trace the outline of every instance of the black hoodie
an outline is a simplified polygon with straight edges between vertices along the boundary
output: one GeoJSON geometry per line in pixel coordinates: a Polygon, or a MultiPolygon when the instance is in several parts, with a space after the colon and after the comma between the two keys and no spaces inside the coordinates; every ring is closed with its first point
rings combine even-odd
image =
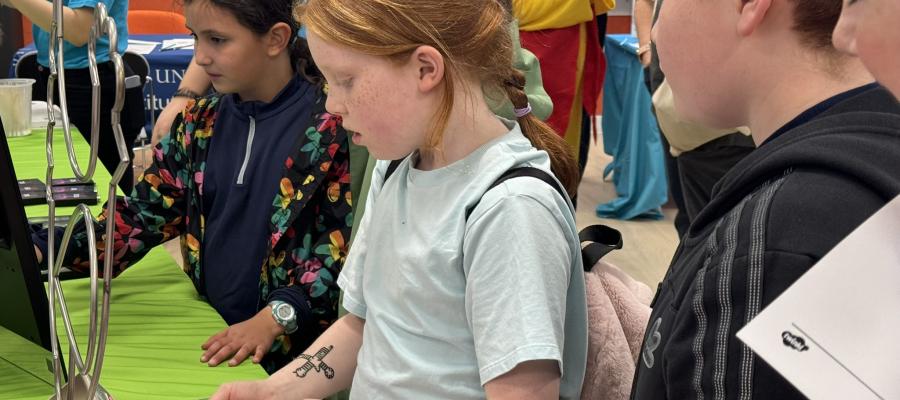
{"type": "Polygon", "coordinates": [[[856,227],[900,193],[900,106],[887,90],[874,86],[843,99],[804,123],[773,138],[739,163],[717,184],[710,203],[697,217],[680,245],[654,302],[632,390],[632,399],[803,399],[798,391],[736,338],[735,333],[802,275],[856,227]]]}

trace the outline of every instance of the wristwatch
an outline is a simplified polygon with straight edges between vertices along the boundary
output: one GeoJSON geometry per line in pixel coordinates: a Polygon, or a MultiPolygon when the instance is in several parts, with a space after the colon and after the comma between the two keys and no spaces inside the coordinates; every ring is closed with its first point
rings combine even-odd
{"type": "Polygon", "coordinates": [[[274,300],[268,304],[272,309],[272,314],[276,322],[284,328],[286,334],[292,334],[298,329],[295,309],[289,304],[282,301],[274,300]]]}

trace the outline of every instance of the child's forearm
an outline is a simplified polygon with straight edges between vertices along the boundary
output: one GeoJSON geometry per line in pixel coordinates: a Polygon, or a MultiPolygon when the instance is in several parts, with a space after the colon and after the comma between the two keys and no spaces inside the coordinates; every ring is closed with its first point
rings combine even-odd
{"type": "MultiPolygon", "coordinates": [[[[63,29],[63,38],[77,47],[85,46],[89,38],[89,33],[94,20],[92,8],[84,8],[72,9],[64,6],[63,11],[63,29]]],[[[8,0],[7,3],[15,8],[42,29],[49,32],[53,15],[53,4],[43,0],[8,0]]]]}
{"type": "Polygon", "coordinates": [[[362,337],[365,321],[349,313],[337,321],[310,346],[302,355],[270,377],[266,383],[278,393],[290,393],[290,398],[324,398],[350,386],[357,364],[357,356],[362,343],[362,337]]]}

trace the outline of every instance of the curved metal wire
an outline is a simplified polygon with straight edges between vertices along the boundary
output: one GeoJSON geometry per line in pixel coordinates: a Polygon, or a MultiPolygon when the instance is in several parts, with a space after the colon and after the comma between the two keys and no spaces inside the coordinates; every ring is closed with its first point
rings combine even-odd
{"type": "MultiPolygon", "coordinates": [[[[52,17],[49,35],[49,60],[50,74],[48,79],[47,92],[48,104],[54,104],[54,90],[59,76],[64,76],[60,87],[65,88],[64,75],[59,73],[63,61],[62,38],[62,5],[61,0],[53,0],[52,11],[52,17]]],[[[55,124],[55,113],[49,111],[46,139],[46,152],[47,164],[46,183],[46,197],[49,209],[49,222],[48,227],[51,233],[48,237],[48,251],[45,256],[49,265],[55,265],[55,202],[52,195],[52,180],[54,167],[53,148],[53,136],[55,124]]],[[[53,363],[55,399],[62,399],[61,388],[62,373],[59,347],[56,328],[56,290],[48,290],[51,345],[53,363]]],[[[55,288],[57,277],[49,272],[48,277],[48,287],[55,288]]],[[[62,109],[64,129],[67,130],[68,122],[67,110],[62,109]]],[[[64,89],[61,94],[64,98],[64,89]]]]}
{"type": "MultiPolygon", "coordinates": [[[[69,162],[76,178],[81,182],[87,182],[91,180],[96,168],[99,143],[99,109],[100,103],[99,80],[95,58],[89,57],[89,68],[92,84],[92,107],[93,111],[90,138],[90,154],[87,171],[83,173],[76,157],[67,109],[67,97],[65,93],[65,74],[63,42],[63,5],[56,6],[57,1],[54,0],[54,21],[57,25],[58,31],[50,35],[52,45],[55,40],[56,47],[51,45],[50,49],[58,51],[58,58],[56,68],[51,65],[51,70],[56,72],[59,83],[59,104],[62,111],[63,131],[69,162]]],[[[98,8],[95,8],[95,21],[88,44],[89,48],[89,54],[95,54],[96,38],[100,36],[94,32],[98,15],[98,8]]],[[[104,6],[103,17],[107,17],[104,6]]],[[[48,86],[48,90],[52,90],[52,86],[48,86]]],[[[53,23],[50,29],[54,29],[53,23]]]]}
{"type": "MultiPolygon", "coordinates": [[[[71,347],[78,349],[63,291],[58,279],[62,265],[63,258],[59,257],[48,272],[48,281],[49,295],[57,301],[65,325],[66,335],[71,347]]],[[[64,233],[60,250],[60,254],[65,254],[75,227],[79,222],[84,221],[87,232],[89,249],[96,254],[96,240],[93,222],[90,209],[85,204],[79,204],[72,215],[64,233]]],[[[94,356],[96,342],[92,336],[96,336],[96,328],[97,322],[96,307],[91,307],[90,314],[88,355],[87,360],[89,365],[94,356]]],[[[90,297],[92,305],[97,303],[96,295],[98,272],[98,262],[97,257],[89,258],[91,281],[91,292],[90,297]]],[[[74,358],[70,360],[70,374],[73,368],[77,368],[79,372],[85,372],[85,364],[81,359],[80,354],[76,354],[74,358]]]]}
{"type": "Polygon", "coordinates": [[[92,178],[96,166],[99,134],[100,100],[100,84],[96,58],[96,40],[105,34],[109,40],[109,57],[114,69],[115,79],[115,99],[111,114],[111,121],[120,161],[112,175],[109,187],[106,213],[105,250],[109,256],[104,258],[102,305],[98,316],[98,300],[97,293],[99,278],[96,235],[90,209],[82,203],[77,207],[65,230],[58,259],[55,250],[55,220],[56,206],[52,195],[54,162],[53,151],[53,132],[56,121],[54,115],[50,113],[47,131],[46,153],[47,159],[47,199],[49,208],[48,265],[52,266],[48,274],[52,350],[53,358],[55,399],[62,399],[63,392],[69,400],[75,397],[93,399],[99,396],[105,398],[109,395],[99,384],[103,363],[108,332],[113,255],[116,187],[129,167],[130,161],[121,126],[121,114],[124,104],[124,64],[117,49],[118,35],[114,19],[110,18],[103,3],[98,3],[94,11],[94,22],[90,33],[88,56],[92,88],[91,150],[87,173],[82,173],[75,155],[69,124],[65,92],[63,41],[63,5],[61,0],[53,0],[53,17],[50,34],[50,76],[48,82],[48,103],[53,104],[54,89],[57,83],[68,158],[76,177],[84,183],[92,178]],[[89,328],[87,355],[83,361],[75,336],[59,277],[66,251],[76,225],[83,221],[88,237],[91,294],[90,299],[89,328]],[[57,331],[57,304],[62,317],[70,353],[68,386],[63,390],[61,362],[57,331]]]}

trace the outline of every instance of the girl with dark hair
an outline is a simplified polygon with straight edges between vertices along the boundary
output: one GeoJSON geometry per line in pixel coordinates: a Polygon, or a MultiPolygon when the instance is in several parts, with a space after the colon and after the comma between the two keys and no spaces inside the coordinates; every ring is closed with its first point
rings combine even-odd
{"type": "MultiPolygon", "coordinates": [[[[155,147],[153,163],[139,180],[132,195],[117,201],[115,249],[116,274],[136,262],[155,246],[180,235],[186,270],[199,293],[211,303],[230,326],[204,343],[201,360],[213,366],[225,361],[235,366],[251,355],[271,372],[290,360],[311,343],[337,316],[338,289],[335,282],[346,255],[352,217],[347,136],[338,119],[325,111],[325,90],[291,13],[292,0],[186,0],[184,9],[188,27],[195,38],[195,62],[210,79],[217,93],[191,101],[174,123],[171,134],[155,147]]],[[[65,265],[87,268],[86,234],[82,230],[66,256],[65,265]]],[[[101,232],[105,223],[96,225],[101,232]]]]}
{"type": "MultiPolygon", "coordinates": [[[[177,90],[159,115],[154,126],[151,144],[156,145],[162,138],[171,132],[175,118],[184,110],[190,100],[196,99],[209,91],[212,83],[209,76],[201,66],[197,65],[196,59],[192,59],[179,85],[177,90]]],[[[262,18],[258,11],[253,10],[242,16],[242,20],[254,31],[265,30],[261,23],[270,18],[281,20],[286,15],[290,15],[292,6],[291,2],[278,1],[265,5],[261,9],[266,11],[270,17],[262,18]],[[273,9],[276,2],[279,6],[286,5],[286,9],[273,9]]],[[[318,73],[310,60],[305,40],[296,40],[293,46],[289,47],[292,58],[299,64],[295,66],[298,72],[313,80],[317,79],[318,73]]],[[[216,1],[225,6],[233,6],[240,5],[243,1],[216,1]]],[[[186,4],[191,0],[179,0],[186,4]]]]}

